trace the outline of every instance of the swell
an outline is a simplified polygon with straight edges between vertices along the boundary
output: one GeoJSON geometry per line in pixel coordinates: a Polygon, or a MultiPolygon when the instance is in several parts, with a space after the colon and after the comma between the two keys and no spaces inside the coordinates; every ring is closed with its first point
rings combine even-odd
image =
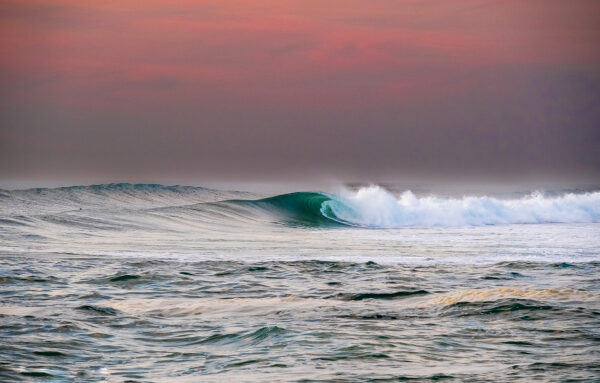
{"type": "Polygon", "coordinates": [[[408,190],[397,196],[378,186],[363,187],[357,191],[334,194],[319,192],[296,192],[260,199],[248,199],[249,193],[220,191],[197,187],[148,184],[106,184],[48,189],[32,189],[17,191],[3,191],[3,202],[0,206],[0,223],[4,226],[30,225],[17,217],[34,217],[38,220],[55,225],[80,227],[92,230],[117,230],[123,226],[141,230],[149,222],[155,229],[161,227],[168,230],[175,221],[182,227],[191,224],[231,224],[250,225],[268,222],[291,226],[322,227],[354,227],[376,229],[411,227],[443,227],[553,223],[600,223],[600,192],[570,193],[549,196],[538,193],[515,199],[503,199],[487,196],[467,196],[460,198],[445,198],[434,196],[416,196],[408,190]]]}
{"type": "Polygon", "coordinates": [[[4,215],[33,215],[54,214],[81,210],[88,210],[103,211],[125,209],[132,210],[191,204],[192,203],[216,201],[240,194],[236,192],[226,192],[200,187],[173,185],[175,186],[166,186],[155,184],[110,183],[94,185],[51,188],[39,188],[19,190],[2,190],[0,194],[0,212],[4,215]]]}
{"type": "Polygon", "coordinates": [[[248,196],[249,193],[233,191],[229,192],[201,187],[173,185],[114,183],[83,186],[73,186],[53,188],[38,188],[19,190],[0,190],[0,230],[12,228],[26,230],[52,230],[56,228],[67,230],[81,230],[90,235],[105,231],[141,230],[167,232],[171,230],[165,217],[152,214],[152,210],[156,210],[217,201],[238,196],[248,196]]]}

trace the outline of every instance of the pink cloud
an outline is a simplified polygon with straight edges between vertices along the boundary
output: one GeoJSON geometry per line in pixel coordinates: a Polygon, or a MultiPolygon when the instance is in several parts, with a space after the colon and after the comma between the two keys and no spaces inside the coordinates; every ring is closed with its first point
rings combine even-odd
{"type": "MultiPolygon", "coordinates": [[[[307,107],[329,107],[381,103],[397,99],[439,97],[441,92],[467,91],[474,85],[472,80],[459,75],[465,71],[517,66],[586,65],[600,60],[595,44],[600,34],[590,15],[575,12],[555,1],[531,3],[527,6],[511,2],[489,5],[481,1],[415,2],[377,2],[373,4],[354,1],[342,4],[330,2],[266,1],[241,1],[183,2],[173,4],[169,2],[94,1],[82,3],[78,1],[40,2],[25,9],[21,2],[7,2],[11,11],[0,22],[0,52],[3,57],[0,67],[1,75],[28,86],[17,87],[14,97],[87,105],[122,107],[125,100],[136,100],[133,105],[171,103],[246,104],[307,107]]],[[[599,7],[589,2],[585,9],[591,12],[599,7]]]]}

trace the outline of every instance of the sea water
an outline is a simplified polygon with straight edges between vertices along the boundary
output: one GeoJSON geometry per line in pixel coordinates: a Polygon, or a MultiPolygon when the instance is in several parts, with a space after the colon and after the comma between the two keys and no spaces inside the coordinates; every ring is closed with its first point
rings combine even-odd
{"type": "Polygon", "coordinates": [[[534,192],[516,196],[469,195],[443,196],[370,186],[337,193],[303,192],[275,195],[179,186],[112,184],[58,188],[0,191],[0,381],[103,382],[239,382],[262,381],[317,382],[371,382],[455,380],[466,381],[598,381],[600,376],[600,191],[534,192]]]}

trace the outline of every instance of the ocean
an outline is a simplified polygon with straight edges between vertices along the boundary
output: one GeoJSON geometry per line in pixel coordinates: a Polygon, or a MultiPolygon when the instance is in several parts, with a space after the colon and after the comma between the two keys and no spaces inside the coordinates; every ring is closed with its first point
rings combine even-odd
{"type": "Polygon", "coordinates": [[[345,382],[451,381],[600,381],[600,191],[527,191],[502,195],[421,193],[369,185],[332,192],[296,192],[280,194],[219,190],[201,187],[142,184],[107,184],[99,185],[0,191],[0,380],[8,382],[345,382]]]}

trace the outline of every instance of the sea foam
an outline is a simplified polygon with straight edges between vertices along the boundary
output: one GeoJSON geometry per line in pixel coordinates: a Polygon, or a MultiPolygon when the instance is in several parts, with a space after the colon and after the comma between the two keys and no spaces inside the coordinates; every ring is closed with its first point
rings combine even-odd
{"type": "Polygon", "coordinates": [[[355,192],[333,197],[322,204],[321,213],[328,218],[347,225],[375,228],[393,228],[411,226],[471,226],[513,224],[558,223],[590,223],[600,221],[600,192],[577,194],[570,193],[553,197],[546,196],[539,192],[517,199],[503,199],[486,196],[467,196],[460,198],[444,198],[433,196],[417,197],[410,191],[406,191],[397,197],[379,186],[368,186],[355,192]]]}

